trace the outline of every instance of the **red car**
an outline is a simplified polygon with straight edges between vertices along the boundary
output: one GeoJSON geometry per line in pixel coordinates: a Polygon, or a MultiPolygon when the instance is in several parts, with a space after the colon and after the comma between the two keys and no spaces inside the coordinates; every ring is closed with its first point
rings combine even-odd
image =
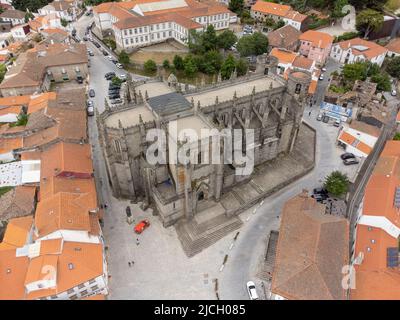
{"type": "Polygon", "coordinates": [[[150,222],[147,220],[143,220],[139,222],[134,228],[135,233],[140,234],[148,227],[150,226],[150,222]]]}

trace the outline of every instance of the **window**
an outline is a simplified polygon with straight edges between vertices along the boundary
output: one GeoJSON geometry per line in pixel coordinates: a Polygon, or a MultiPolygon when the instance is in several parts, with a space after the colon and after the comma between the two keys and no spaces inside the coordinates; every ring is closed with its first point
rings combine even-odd
{"type": "Polygon", "coordinates": [[[128,35],[126,28],[124,31],[124,35],[127,36],[127,33],[128,35]]]}
{"type": "Polygon", "coordinates": [[[91,289],[93,291],[94,291],[99,289],[98,285],[94,285],[96,286],[92,286],[91,289]]]}
{"type": "Polygon", "coordinates": [[[73,292],[74,294],[74,289],[69,289],[67,292],[68,295],[72,294],[73,292]]]}
{"type": "Polygon", "coordinates": [[[129,29],[129,34],[132,35],[133,31],[132,33],[132,29],[129,29]]]}
{"type": "Polygon", "coordinates": [[[76,294],[70,297],[71,300],[76,300],[78,297],[76,294]]]}
{"type": "Polygon", "coordinates": [[[122,151],[120,142],[118,140],[114,140],[114,146],[115,150],[117,153],[121,153],[121,151],[122,151]]]}
{"type": "Polygon", "coordinates": [[[81,293],[82,296],[84,296],[88,294],[88,291],[87,290],[83,290],[81,293]]]}
{"type": "Polygon", "coordinates": [[[125,39],[125,44],[128,45],[129,44],[129,40],[127,39],[125,39]]]}
{"type": "Polygon", "coordinates": [[[91,279],[90,281],[89,279],[89,284],[97,283],[96,282],[96,280],[95,279],[91,279]]]}
{"type": "Polygon", "coordinates": [[[80,284],[79,286],[78,284],[78,289],[81,289],[85,287],[84,284],[80,284]]]}

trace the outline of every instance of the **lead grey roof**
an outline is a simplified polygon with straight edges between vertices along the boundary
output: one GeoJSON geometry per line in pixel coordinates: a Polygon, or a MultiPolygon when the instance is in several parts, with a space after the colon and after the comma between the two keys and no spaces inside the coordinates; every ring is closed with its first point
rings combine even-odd
{"type": "Polygon", "coordinates": [[[170,114],[186,110],[191,109],[191,105],[181,94],[174,92],[150,98],[147,102],[153,111],[160,115],[170,114]]]}

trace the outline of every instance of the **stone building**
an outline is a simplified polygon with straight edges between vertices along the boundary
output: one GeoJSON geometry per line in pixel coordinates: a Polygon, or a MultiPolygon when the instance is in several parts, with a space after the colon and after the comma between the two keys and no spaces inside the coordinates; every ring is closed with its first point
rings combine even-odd
{"type": "Polygon", "coordinates": [[[280,155],[290,153],[294,146],[301,122],[306,98],[311,77],[308,73],[300,71],[290,71],[287,81],[276,75],[276,59],[265,58],[258,60],[264,63],[253,75],[237,78],[235,71],[230,80],[222,81],[220,75],[214,84],[194,89],[178,84],[172,76],[167,81],[155,80],[144,82],[133,82],[129,78],[123,106],[110,108],[106,102],[106,110],[98,117],[100,139],[105,157],[109,181],[115,197],[121,197],[143,202],[144,207],[151,205],[166,227],[183,218],[188,221],[212,205],[217,206],[223,194],[238,185],[247,183],[257,170],[280,155]],[[243,135],[242,146],[246,152],[250,150],[254,151],[254,169],[252,174],[238,175],[236,169],[241,166],[235,159],[230,163],[211,164],[204,159],[212,153],[199,147],[200,152],[186,164],[178,163],[173,165],[171,157],[174,153],[175,148],[186,142],[182,136],[178,138],[168,128],[171,123],[176,124],[178,135],[185,129],[192,129],[199,137],[202,129],[218,129],[208,135],[191,142],[199,146],[207,145],[213,138],[220,141],[220,155],[223,160],[232,156],[232,150],[226,152],[224,138],[215,133],[225,128],[229,133],[234,129],[244,130],[251,129],[254,134],[254,143],[247,143],[247,136],[243,135]],[[146,158],[146,153],[152,143],[146,140],[146,134],[153,128],[163,129],[168,134],[165,141],[167,164],[150,164],[146,158]],[[177,144],[172,142],[176,138],[177,144]]]}

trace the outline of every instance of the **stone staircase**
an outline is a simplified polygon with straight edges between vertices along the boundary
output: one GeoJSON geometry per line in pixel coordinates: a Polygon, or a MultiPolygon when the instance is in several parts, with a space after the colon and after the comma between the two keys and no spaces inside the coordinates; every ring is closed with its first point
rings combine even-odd
{"type": "Polygon", "coordinates": [[[272,230],[269,237],[268,244],[265,257],[261,263],[261,265],[257,274],[257,277],[263,280],[267,281],[271,281],[272,275],[273,270],[275,262],[276,250],[279,234],[279,232],[277,231],[272,230]]]}
{"type": "Polygon", "coordinates": [[[175,226],[176,231],[185,253],[189,258],[199,253],[203,250],[212,245],[225,236],[241,227],[243,223],[238,217],[227,217],[225,213],[219,213],[216,215],[211,217],[205,221],[199,222],[194,218],[190,220],[180,220],[175,226]]]}

